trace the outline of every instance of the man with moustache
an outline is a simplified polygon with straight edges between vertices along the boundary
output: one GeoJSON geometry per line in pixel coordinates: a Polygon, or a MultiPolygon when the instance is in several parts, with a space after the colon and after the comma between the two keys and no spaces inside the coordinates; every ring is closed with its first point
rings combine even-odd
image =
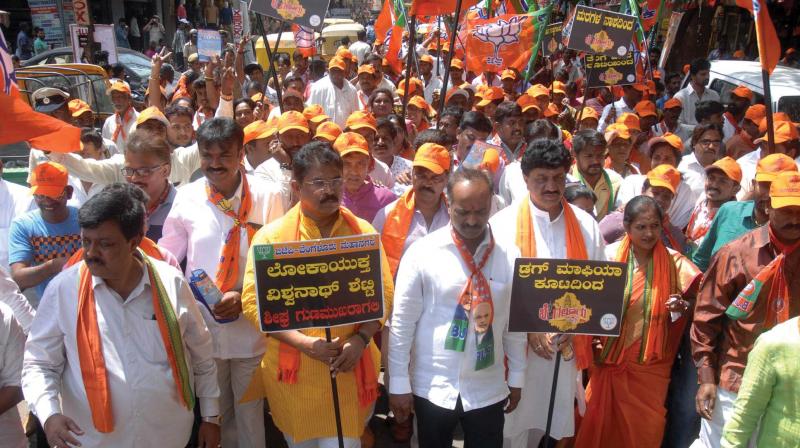
{"type": "Polygon", "coordinates": [[[725,203],[736,199],[736,194],[739,190],[742,174],[741,169],[734,159],[728,157],[724,157],[706,168],[705,193],[704,198],[698,202],[692,213],[686,231],[687,239],[693,250],[702,242],[710,227],[712,221],[720,207],[725,203]]]}
{"type": "MultiPolygon", "coordinates": [[[[330,386],[330,375],[336,375],[344,446],[350,448],[361,447],[359,439],[373,410],[378,394],[379,352],[371,338],[382,326],[384,319],[330,328],[332,342],[326,342],[324,329],[320,328],[272,333],[265,339],[267,346],[259,374],[253,380],[261,383],[268,398],[272,417],[291,447],[337,447],[337,428],[330,386]]],[[[328,143],[316,141],[305,145],[293,155],[291,187],[299,201],[284,216],[261,229],[252,240],[253,245],[340,237],[375,233],[375,229],[367,222],[358,218],[340,204],[343,185],[343,164],[341,158],[328,143]]],[[[261,317],[258,311],[255,287],[254,261],[250,250],[248,257],[242,296],[244,315],[258,333],[261,317]]],[[[393,285],[386,258],[381,256],[384,309],[387,314],[392,307],[393,285]]]]}
{"type": "Polygon", "coordinates": [[[711,262],[699,291],[691,333],[694,359],[700,384],[696,398],[696,410],[703,417],[699,437],[692,447],[719,447],[723,426],[730,417],[741,382],[749,353],[756,339],[763,331],[800,314],[800,251],[796,250],[800,243],[800,173],[785,172],[778,175],[770,185],[769,223],[746,234],[721,248],[711,262]]]}
{"type": "Polygon", "coordinates": [[[308,102],[311,104],[320,104],[323,108],[326,115],[330,117],[333,122],[344,128],[347,117],[353,112],[359,109],[358,100],[356,90],[345,77],[346,63],[342,58],[337,56],[332,59],[328,64],[328,76],[317,81],[312,84],[308,102]]]}
{"type": "MultiPolygon", "coordinates": [[[[622,180],[619,174],[604,167],[607,152],[606,147],[606,139],[596,130],[581,130],[572,139],[572,149],[575,155],[576,163],[572,169],[571,174],[594,192],[597,197],[595,208],[595,217],[600,220],[615,209],[615,198],[622,180]]],[[[627,139],[630,135],[626,126],[619,124],[615,124],[608,127],[606,131],[606,135],[617,136],[627,139]]]]}
{"type": "Polygon", "coordinates": [[[690,81],[688,85],[676,93],[673,97],[680,101],[682,106],[682,111],[678,122],[691,126],[698,125],[695,115],[696,104],[702,101],[720,101],[720,97],[717,92],[706,87],[710,78],[710,62],[705,59],[699,58],[692,61],[689,68],[689,77],[690,81]]]}
{"type": "Polygon", "coordinates": [[[78,214],[84,251],[83,261],[59,274],[48,287],[30,331],[23,364],[22,386],[27,402],[43,424],[48,444],[53,447],[186,446],[191,435],[194,418],[194,402],[198,401],[202,422],[199,427],[198,447],[211,448],[219,445],[219,412],[215,365],[211,356],[211,339],[186,281],[174,268],[141,252],[138,247],[144,233],[145,213],[142,203],[126,187],[110,186],[90,199],[78,214]]]}
{"type": "Polygon", "coordinates": [[[645,88],[644,84],[635,84],[633,85],[627,85],[623,86],[623,96],[618,100],[604,107],[599,122],[597,130],[604,133],[606,127],[614,122],[625,113],[635,114],[634,108],[642,99],[645,88]]]}
{"type": "Polygon", "coordinates": [[[262,179],[273,188],[277,188],[281,194],[284,209],[290,208],[293,203],[291,184],[292,175],[291,166],[293,157],[302,146],[311,141],[311,136],[308,122],[301,112],[287,111],[280,115],[277,121],[278,139],[272,142],[271,150],[273,156],[258,166],[255,171],[255,177],[262,179]]]}
{"type": "MultiPolygon", "coordinates": [[[[498,244],[512,244],[518,246],[522,257],[545,258],[605,260],[603,240],[597,223],[593,217],[564,199],[565,185],[568,171],[572,163],[572,156],[561,142],[547,139],[534,140],[528,147],[520,165],[529,194],[497,213],[490,222],[492,228],[504,230],[497,234],[498,244]]],[[[555,392],[551,437],[561,439],[574,435],[574,401],[577,393],[576,386],[580,370],[588,368],[592,359],[590,338],[584,337],[564,337],[553,334],[528,334],[529,354],[527,358],[526,379],[519,407],[507,416],[504,432],[504,442],[512,448],[536,446],[545,428],[550,388],[541,386],[552,382],[555,350],[563,350],[571,345],[575,356],[564,356],[558,375],[558,386],[555,392]]],[[[582,137],[587,140],[581,153],[603,139],[596,130],[582,137]],[[589,137],[599,135],[599,140],[589,137]]]]}
{"type": "Polygon", "coordinates": [[[265,350],[263,335],[241,317],[242,306],[241,291],[245,258],[253,235],[258,228],[282,215],[284,211],[282,194],[277,188],[245,174],[242,165],[244,132],[232,118],[214,118],[202,123],[197,133],[201,169],[205,177],[197,180],[181,188],[164,223],[163,235],[158,244],[181,260],[186,259],[186,277],[198,269],[204,270],[223,294],[222,300],[213,307],[213,315],[205,308],[200,309],[212,335],[214,358],[217,364],[220,392],[220,414],[222,418],[222,438],[224,446],[264,447],[263,400],[240,403],[250,379],[265,350]],[[219,320],[233,320],[225,324],[219,320]]]}
{"type": "Polygon", "coordinates": [[[115,113],[107,118],[102,128],[102,137],[114,142],[120,152],[124,153],[127,139],[136,123],[139,114],[133,107],[130,87],[121,80],[112,84],[107,93],[110,97],[115,113]]]}
{"type": "Polygon", "coordinates": [[[522,111],[519,105],[511,101],[505,101],[498,105],[493,116],[496,138],[489,143],[492,143],[501,146],[503,150],[500,154],[504,162],[507,164],[517,160],[521,157],[526,145],[523,141],[523,129],[524,123],[522,111]]]}
{"type": "Polygon", "coordinates": [[[741,131],[741,124],[745,117],[746,112],[750,106],[754,98],[754,94],[750,89],[743,85],[742,84],[730,91],[728,104],[726,106],[726,110],[723,115],[723,142],[727,144],[728,140],[741,131]]]}

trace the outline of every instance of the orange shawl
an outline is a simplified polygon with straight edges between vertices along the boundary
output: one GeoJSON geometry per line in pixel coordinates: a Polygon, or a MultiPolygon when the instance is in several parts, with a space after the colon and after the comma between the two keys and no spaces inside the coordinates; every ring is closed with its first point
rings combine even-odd
{"type": "MultiPolygon", "coordinates": [[[[586,260],[588,256],[580,225],[574,212],[566,200],[562,198],[562,206],[566,230],[566,245],[567,259],[586,260]]],[[[516,243],[520,249],[522,258],[532,258],[537,256],[535,233],[532,222],[529,200],[525,199],[521,202],[519,211],[517,216],[516,243]]],[[[579,370],[590,367],[592,358],[591,337],[585,336],[574,336],[573,343],[576,359],[576,365],[579,370]]]]}
{"type": "MultiPolygon", "coordinates": [[[[378,372],[374,371],[372,357],[369,349],[365,349],[354,370],[359,403],[363,407],[369,405],[378,398],[378,372]]],[[[282,342],[279,344],[278,367],[278,381],[293,384],[297,382],[297,374],[300,368],[301,358],[301,353],[298,349],[282,342]]],[[[300,225],[302,217],[302,213],[299,202],[287,212],[283,219],[279,232],[279,238],[281,242],[299,241],[301,237],[300,232],[300,225]]],[[[346,208],[340,206],[339,211],[341,217],[352,231],[356,234],[362,233],[356,216],[346,208]]]]}
{"type": "Polygon", "coordinates": [[[386,253],[393,278],[395,277],[403,251],[404,246],[414,213],[415,205],[414,189],[412,188],[405,192],[397,201],[395,206],[387,215],[382,234],[381,240],[385,254],[386,253]]]}
{"type": "MultiPolygon", "coordinates": [[[[625,333],[626,322],[625,315],[631,302],[637,298],[644,301],[642,307],[644,314],[644,324],[638,360],[640,364],[658,361],[662,359],[666,350],[668,335],[669,312],[665,304],[671,294],[680,292],[678,274],[676,265],[666,246],[659,239],[653,251],[652,260],[646,268],[645,281],[643,287],[637,291],[633,291],[633,258],[630,237],[626,234],[621,243],[614,260],[628,263],[628,278],[624,301],[621,329],[621,334],[625,333]]],[[[601,338],[603,346],[603,351],[600,356],[602,360],[617,364],[622,361],[624,349],[624,342],[619,338],[601,338]]]]}

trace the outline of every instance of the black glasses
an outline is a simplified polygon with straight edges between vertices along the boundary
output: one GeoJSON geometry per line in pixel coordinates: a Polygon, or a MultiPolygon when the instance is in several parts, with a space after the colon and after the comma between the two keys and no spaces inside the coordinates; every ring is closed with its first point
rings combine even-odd
{"type": "Polygon", "coordinates": [[[139,177],[147,177],[149,176],[160,168],[166,165],[166,164],[157,165],[148,167],[136,168],[125,167],[120,170],[123,176],[130,178],[135,175],[139,177]]]}
{"type": "Polygon", "coordinates": [[[318,179],[313,180],[304,182],[304,184],[311,186],[315,191],[321,191],[325,189],[337,190],[343,186],[343,180],[340,176],[336,178],[330,180],[318,179]]]}

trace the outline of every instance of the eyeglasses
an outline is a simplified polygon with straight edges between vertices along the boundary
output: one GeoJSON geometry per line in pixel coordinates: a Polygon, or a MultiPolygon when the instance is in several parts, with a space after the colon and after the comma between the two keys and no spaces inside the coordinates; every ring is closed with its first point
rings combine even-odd
{"type": "Polygon", "coordinates": [[[704,140],[697,141],[699,145],[705,147],[714,146],[718,146],[722,143],[721,140],[708,140],[704,139],[704,140]]]}
{"type": "Polygon", "coordinates": [[[135,168],[125,167],[120,170],[123,176],[130,178],[135,176],[142,177],[148,177],[160,168],[166,165],[166,164],[157,165],[148,167],[135,168]]]}
{"type": "Polygon", "coordinates": [[[326,189],[337,190],[343,186],[343,180],[340,176],[336,178],[330,180],[318,179],[313,180],[304,182],[305,185],[311,186],[314,190],[319,191],[326,189]]]}

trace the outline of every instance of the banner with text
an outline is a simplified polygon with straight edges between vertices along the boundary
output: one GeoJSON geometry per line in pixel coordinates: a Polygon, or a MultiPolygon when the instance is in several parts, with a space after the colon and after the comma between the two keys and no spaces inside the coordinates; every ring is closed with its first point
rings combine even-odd
{"type": "Polygon", "coordinates": [[[258,309],[262,332],[274,332],[319,327],[329,327],[375,320],[383,317],[383,292],[380,250],[380,236],[375,234],[339,238],[258,245],[253,246],[253,255],[258,309]]]}
{"type": "Polygon", "coordinates": [[[535,333],[564,333],[606,336],[619,336],[626,279],[626,267],[625,263],[584,260],[518,258],[515,264],[510,309],[509,331],[535,333]]]}
{"type": "Polygon", "coordinates": [[[634,52],[629,52],[627,56],[622,58],[613,58],[603,55],[586,54],[585,59],[585,64],[587,76],[587,87],[606,87],[636,83],[636,68],[634,52]]]}
{"type": "Polygon", "coordinates": [[[330,3],[329,0],[252,0],[250,4],[250,11],[288,22],[317,29],[321,27],[330,3]]]}
{"type": "Polygon", "coordinates": [[[634,16],[578,5],[569,27],[569,37],[566,44],[568,48],[588,53],[600,54],[612,57],[624,57],[629,53],[637,18],[634,16]]]}
{"type": "Polygon", "coordinates": [[[198,58],[200,62],[209,62],[214,56],[219,57],[222,50],[222,39],[219,31],[208,29],[199,29],[198,32],[197,46],[198,52],[198,58]]]}
{"type": "Polygon", "coordinates": [[[564,49],[562,37],[563,26],[563,22],[558,22],[556,23],[552,23],[547,25],[544,32],[544,43],[542,46],[542,50],[545,57],[548,57],[564,49]]]}

